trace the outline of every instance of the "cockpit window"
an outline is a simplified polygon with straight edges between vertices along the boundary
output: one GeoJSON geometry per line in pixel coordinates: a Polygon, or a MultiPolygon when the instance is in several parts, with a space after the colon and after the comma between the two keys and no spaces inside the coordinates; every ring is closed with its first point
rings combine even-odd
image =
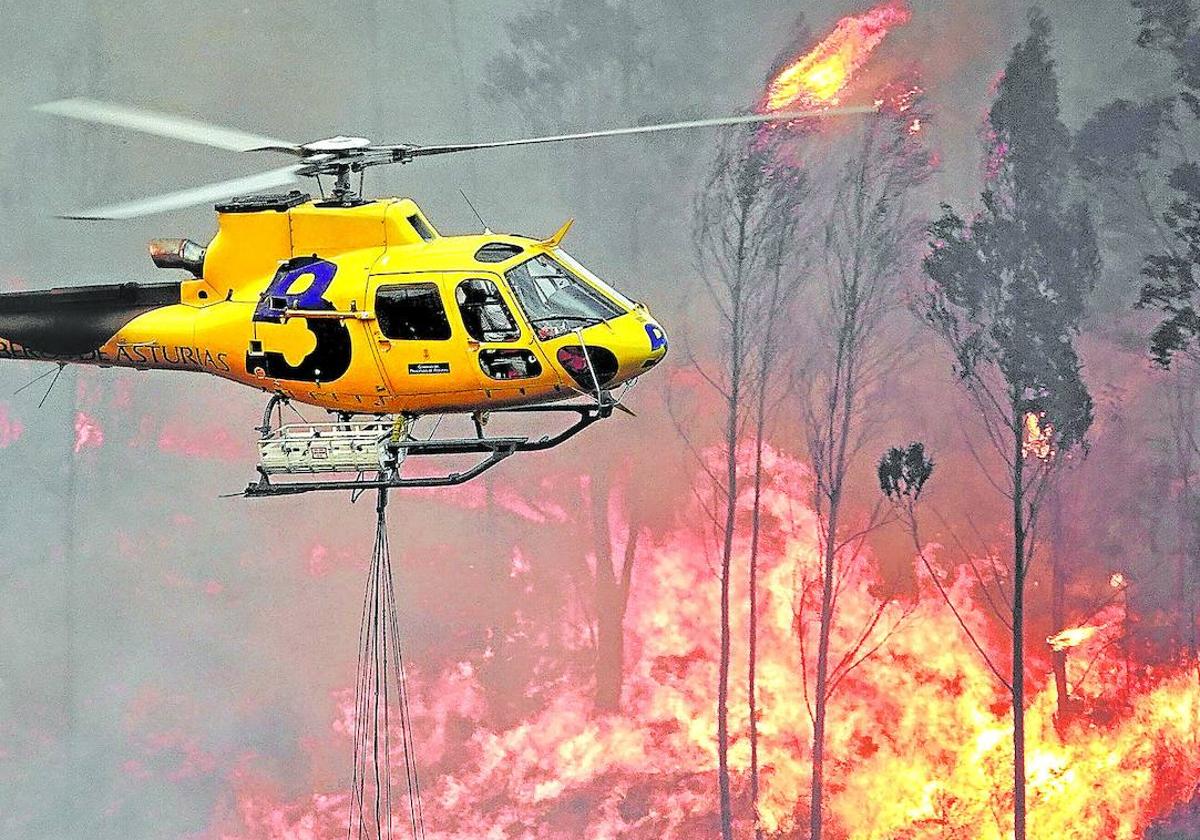
{"type": "Polygon", "coordinates": [[[629,309],[633,309],[637,304],[626,296],[598,277],[582,264],[561,248],[557,248],[553,252],[556,259],[570,271],[604,293],[606,296],[629,309]]]}
{"type": "Polygon", "coordinates": [[[520,336],[520,331],[494,282],[486,279],[469,279],[461,282],[456,289],[456,298],[466,330],[472,339],[482,342],[504,342],[517,340],[520,336]]]}
{"type": "Polygon", "coordinates": [[[600,292],[562,265],[547,255],[539,255],[506,272],[506,277],[517,301],[540,338],[544,340],[621,315],[625,311],[600,292]]]}

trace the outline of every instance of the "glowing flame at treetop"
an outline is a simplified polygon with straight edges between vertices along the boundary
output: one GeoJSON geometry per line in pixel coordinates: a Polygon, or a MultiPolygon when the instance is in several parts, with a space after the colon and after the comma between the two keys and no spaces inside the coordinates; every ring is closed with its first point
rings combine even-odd
{"type": "Polygon", "coordinates": [[[1045,420],[1045,412],[1027,412],[1024,416],[1024,436],[1022,444],[1022,452],[1024,457],[1047,461],[1052,459],[1055,453],[1054,444],[1054,429],[1052,424],[1045,420]]]}
{"type": "Polygon", "coordinates": [[[765,112],[789,108],[811,108],[835,104],[840,93],[892,29],[911,20],[911,12],[905,0],[890,0],[862,13],[841,18],[830,35],[810,51],[779,71],[768,85],[758,110],[765,112]]]}

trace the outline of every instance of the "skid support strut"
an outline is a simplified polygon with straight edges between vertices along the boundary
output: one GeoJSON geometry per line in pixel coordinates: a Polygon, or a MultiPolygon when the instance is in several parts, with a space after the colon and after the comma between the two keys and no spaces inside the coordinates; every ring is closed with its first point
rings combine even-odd
{"type": "Polygon", "coordinates": [[[518,436],[486,437],[481,423],[476,421],[477,437],[420,440],[409,435],[410,418],[390,418],[371,415],[359,418],[343,417],[336,422],[319,424],[302,423],[271,426],[271,415],[281,400],[275,396],[268,405],[261,428],[259,478],[248,485],[243,495],[252,498],[292,495],[325,490],[359,492],[370,490],[441,487],[458,485],[477,477],[516,453],[547,450],[559,445],[597,421],[609,417],[618,403],[605,393],[599,402],[493,409],[490,414],[574,415],[574,420],[565,430],[536,439],[518,436]],[[408,458],[477,455],[481,458],[463,470],[430,476],[403,476],[401,470],[408,458]]]}

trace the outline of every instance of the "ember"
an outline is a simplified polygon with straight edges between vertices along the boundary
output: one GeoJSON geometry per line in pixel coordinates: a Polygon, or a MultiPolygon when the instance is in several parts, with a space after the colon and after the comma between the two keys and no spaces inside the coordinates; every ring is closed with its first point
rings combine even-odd
{"type": "Polygon", "coordinates": [[[1024,418],[1024,440],[1022,446],[1023,457],[1046,461],[1052,459],[1054,455],[1054,429],[1051,423],[1046,422],[1044,412],[1027,412],[1024,418]]]}
{"type": "Polygon", "coordinates": [[[104,444],[104,432],[98,420],[84,411],[77,411],[74,423],[75,435],[74,452],[78,454],[88,448],[98,448],[104,444]]]}
{"type": "Polygon", "coordinates": [[[9,415],[7,406],[0,404],[0,448],[5,448],[15,443],[20,439],[25,428],[19,419],[9,415]]]}
{"type": "Polygon", "coordinates": [[[1046,639],[1053,651],[1061,651],[1078,646],[1086,642],[1096,635],[1100,630],[1104,629],[1103,626],[1084,626],[1065,629],[1046,639]]]}

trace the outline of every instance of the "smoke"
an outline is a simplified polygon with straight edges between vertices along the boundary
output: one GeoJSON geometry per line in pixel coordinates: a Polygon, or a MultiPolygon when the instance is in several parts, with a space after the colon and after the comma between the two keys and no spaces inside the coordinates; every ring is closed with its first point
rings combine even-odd
{"type": "MultiPolygon", "coordinates": [[[[68,369],[39,410],[45,382],[11,396],[44,368],[16,362],[0,366],[0,460],[6,499],[0,510],[0,835],[25,838],[318,837],[343,814],[351,764],[345,714],[373,514],[340,498],[252,502],[223,498],[250,480],[260,396],[202,376],[68,369]]],[[[750,108],[800,11],[814,34],[866,4],[664,0],[632,8],[645,61],[636,85],[619,95],[594,83],[575,54],[562,54],[555,69],[573,104],[485,93],[497,54],[524,46],[506,25],[528,11],[526,3],[453,0],[432,5],[303,2],[281,6],[212,0],[179,4],[10,4],[0,19],[0,290],[155,278],[143,244],[158,234],[207,238],[214,225],[208,208],[118,225],[84,225],[54,218],[54,213],[259,170],[262,161],[33,116],[28,106],[71,94],[128,102],[302,141],[344,132],[387,142],[463,141],[534,133],[535,117],[567,130],[750,108]]],[[[556,451],[500,467],[486,483],[396,499],[391,518],[404,642],[423,696],[423,758],[446,827],[538,823],[542,836],[579,836],[584,804],[602,803],[604,818],[635,825],[661,799],[681,836],[710,830],[712,723],[705,717],[662,754],[634,724],[667,720],[653,702],[687,690],[698,714],[711,714],[708,637],[676,638],[715,619],[702,513],[693,505],[704,479],[664,408],[668,393],[700,385],[679,354],[630,394],[638,419],[618,417],[556,451]],[[595,532],[590,495],[599,475],[619,488],[622,526],[635,509],[650,539],[675,565],[640,559],[635,571],[628,642],[630,715],[595,724],[587,707],[593,668],[595,532]],[[595,789],[618,777],[621,793],[573,801],[571,767],[595,789]],[[660,576],[684,567],[693,585],[663,591],[660,576]],[[696,672],[687,686],[671,669],[696,672]]],[[[519,150],[368,175],[369,190],[413,195],[446,232],[478,227],[456,190],[464,189],[493,229],[541,233],[577,216],[568,250],[654,311],[697,356],[711,352],[714,316],[695,303],[702,288],[687,244],[691,203],[707,166],[713,138],[697,135],[573,149],[519,150]]],[[[1105,590],[1110,572],[1133,566],[1139,680],[1170,659],[1166,617],[1176,590],[1155,568],[1175,561],[1177,523],[1164,510],[1161,407],[1167,386],[1144,375],[1135,323],[1123,322],[1084,350],[1099,410],[1092,455],[1073,473],[1065,517],[1082,600],[1105,590]]],[[[916,67],[924,80],[941,166],[924,199],[971,203],[982,179],[978,133],[996,74],[1024,26],[1025,3],[912,1],[913,19],[878,48],[869,71],[879,78],[916,67]]],[[[922,437],[940,461],[930,499],[963,538],[995,543],[1004,522],[979,503],[991,493],[963,443],[963,418],[945,358],[929,347],[879,397],[892,407],[878,437],[922,437]]],[[[1162,89],[1163,72],[1132,46],[1133,18],[1122,2],[1045,3],[1054,24],[1065,119],[1075,128],[1105,101],[1162,89]]],[[[893,534],[873,539],[874,597],[912,596],[921,589],[910,556],[893,534]]],[[[804,804],[802,792],[772,787],[781,826],[804,804]]],[[[781,756],[805,737],[799,724],[771,735],[781,756]]],[[[705,443],[712,411],[689,418],[693,438],[705,443]]],[[[785,413],[775,445],[797,450],[785,413]]],[[[601,29],[589,46],[602,56],[615,51],[601,29]]],[[[852,490],[863,505],[875,491],[867,475],[852,490]]],[[[1138,813],[1163,813],[1180,790],[1138,813]]],[[[839,749],[871,752],[873,744],[854,738],[839,749]]],[[[780,670],[792,663],[779,630],[780,670]]],[[[804,492],[780,494],[802,509],[804,492]]],[[[940,533],[951,566],[954,540],[940,533]]],[[[608,6],[576,0],[563,9],[608,6]]]]}

